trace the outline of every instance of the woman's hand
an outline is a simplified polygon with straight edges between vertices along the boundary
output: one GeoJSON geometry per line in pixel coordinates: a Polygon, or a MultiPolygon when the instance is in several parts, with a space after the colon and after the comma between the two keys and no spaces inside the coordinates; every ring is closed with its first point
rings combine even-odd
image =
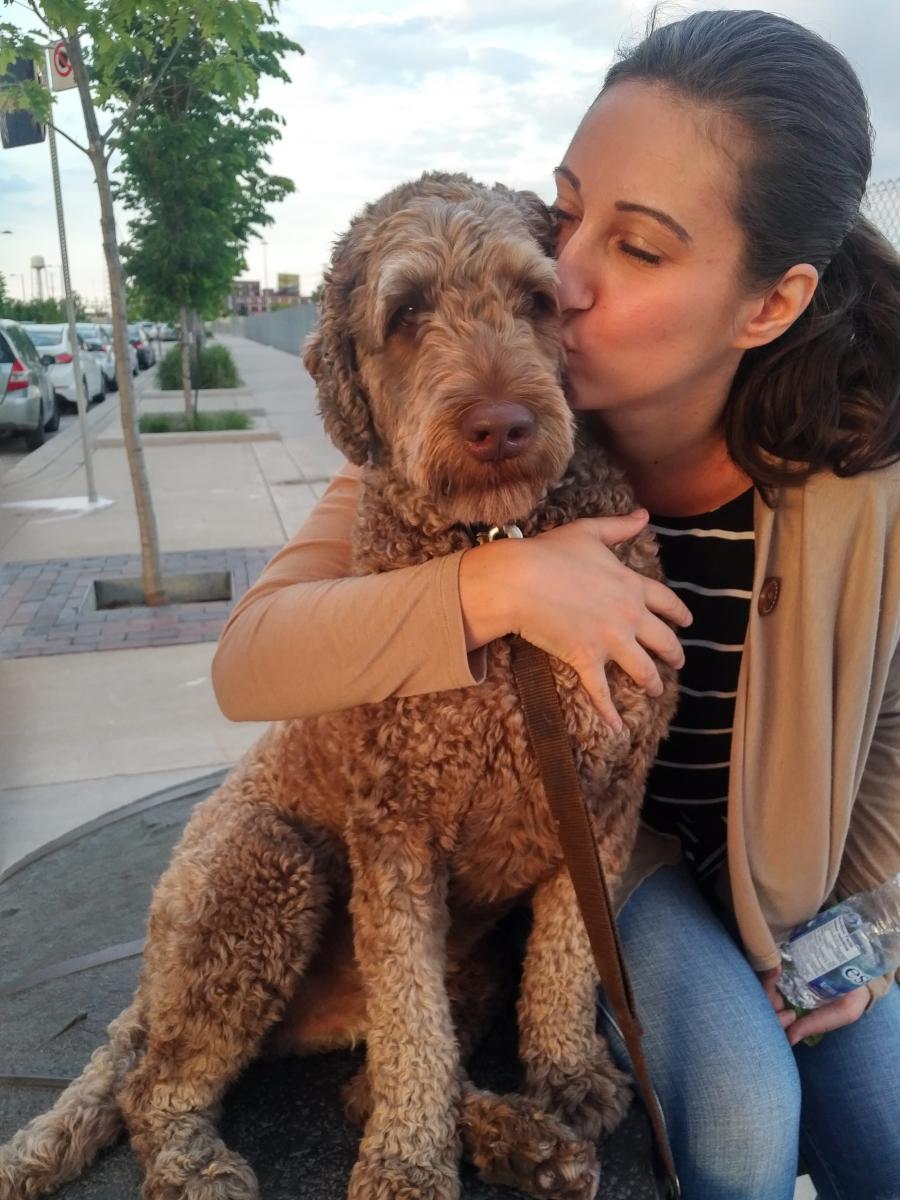
{"type": "Polygon", "coordinates": [[[611,700],[605,670],[607,663],[614,662],[650,695],[660,695],[663,685],[652,655],[676,668],[683,666],[684,653],[670,624],[689,626],[693,617],[671,589],[622,565],[610,548],[637,535],[649,520],[645,509],[624,516],[581,519],[522,541],[500,541],[465,553],[460,572],[460,592],[469,650],[508,633],[515,633],[574,668],[604,721],[618,732],[623,724],[611,700]]]}
{"type": "Polygon", "coordinates": [[[757,974],[775,1010],[792,1047],[808,1037],[822,1034],[852,1023],[866,1011],[871,999],[871,993],[867,985],[860,987],[838,999],[824,1004],[804,1016],[798,1016],[786,1002],[776,987],[776,982],[781,973],[781,966],[757,974]]]}

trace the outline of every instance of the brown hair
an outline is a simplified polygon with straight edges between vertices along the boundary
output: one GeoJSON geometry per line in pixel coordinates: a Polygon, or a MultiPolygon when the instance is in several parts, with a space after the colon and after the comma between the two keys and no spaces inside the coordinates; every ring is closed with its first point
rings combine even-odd
{"type": "Polygon", "coordinates": [[[602,91],[623,80],[652,82],[736,120],[751,134],[752,148],[741,163],[736,216],[746,235],[744,274],[748,288],[771,286],[795,263],[810,262],[821,275],[810,306],[783,335],[768,345],[745,352],[733,382],[725,413],[727,443],[733,459],[764,489],[803,478],[823,468],[848,476],[900,460],[900,257],[859,210],[871,166],[872,132],[866,100],[858,79],[846,59],[818,35],[786,19],[760,11],[700,11],[670,25],[654,27],[639,45],[623,53],[607,74],[602,91]]]}

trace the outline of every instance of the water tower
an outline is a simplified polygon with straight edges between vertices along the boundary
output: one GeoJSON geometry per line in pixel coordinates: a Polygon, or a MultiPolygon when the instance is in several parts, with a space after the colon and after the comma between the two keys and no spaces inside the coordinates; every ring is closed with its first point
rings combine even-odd
{"type": "Polygon", "coordinates": [[[43,276],[42,274],[45,269],[45,261],[42,255],[31,256],[30,263],[33,279],[33,281],[36,277],[36,294],[39,301],[43,300],[43,276]]]}

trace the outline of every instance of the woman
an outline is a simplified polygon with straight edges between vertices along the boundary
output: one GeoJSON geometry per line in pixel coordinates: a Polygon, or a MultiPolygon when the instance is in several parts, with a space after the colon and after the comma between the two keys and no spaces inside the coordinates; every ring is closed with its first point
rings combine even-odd
{"type": "Polygon", "coordinates": [[[799,1149],[822,1198],[900,1198],[900,988],[887,977],[797,1020],[776,993],[777,938],[838,896],[872,887],[900,869],[900,263],[858,212],[872,160],[866,99],[849,65],[827,42],[789,22],[760,12],[711,12],[660,28],[613,66],[556,172],[560,280],[572,402],[625,466],[642,509],[624,518],[579,521],[526,542],[497,542],[446,560],[372,579],[346,579],[356,474],[340,474],[303,530],[235,610],[217,653],[213,675],[221,706],[234,719],[290,717],[398,695],[477,684],[480,646],[515,631],[575,667],[606,720],[616,725],[603,670],[613,660],[652,692],[660,687],[654,656],[682,667],[680,711],[650,778],[633,888],[620,911],[620,925],[656,1081],[687,1200],[785,1200],[792,1195],[799,1149]],[[608,548],[646,523],[652,511],[671,591],[627,572],[608,548]],[[681,648],[668,623],[690,625],[681,648]],[[825,1030],[828,1036],[814,1048],[802,1039],[825,1030]]]}

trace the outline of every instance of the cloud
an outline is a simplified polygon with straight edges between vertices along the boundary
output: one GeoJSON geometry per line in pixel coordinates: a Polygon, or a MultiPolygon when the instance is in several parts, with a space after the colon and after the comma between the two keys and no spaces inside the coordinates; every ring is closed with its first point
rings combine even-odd
{"type": "Polygon", "coordinates": [[[310,59],[320,63],[329,75],[343,76],[353,88],[369,86],[393,88],[417,86],[428,75],[475,69],[488,77],[496,77],[512,84],[531,79],[540,64],[536,58],[517,50],[495,45],[473,45],[454,33],[454,22],[421,17],[407,19],[299,26],[296,35],[310,59]]]}
{"type": "Polygon", "coordinates": [[[28,192],[33,190],[35,186],[33,182],[20,175],[6,175],[4,174],[0,176],[0,191],[6,195],[28,192]]]}

